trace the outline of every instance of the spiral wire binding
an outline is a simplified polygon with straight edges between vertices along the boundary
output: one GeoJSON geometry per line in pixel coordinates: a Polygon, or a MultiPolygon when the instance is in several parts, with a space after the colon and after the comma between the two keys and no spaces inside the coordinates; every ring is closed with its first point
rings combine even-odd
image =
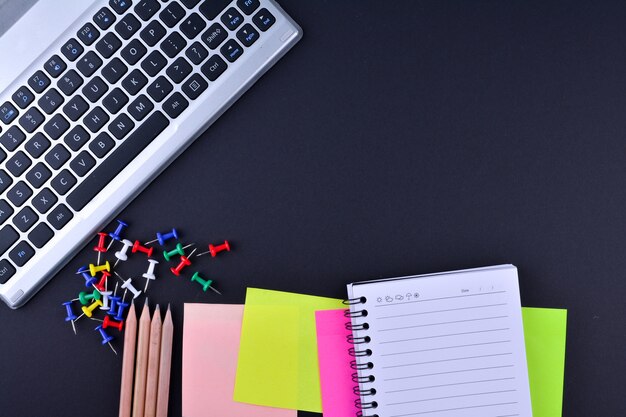
{"type": "MultiPolygon", "coordinates": [[[[356,417],[379,417],[378,414],[365,414],[363,410],[372,410],[377,408],[378,404],[375,400],[371,399],[367,402],[363,397],[372,397],[376,395],[376,389],[372,388],[360,388],[364,384],[371,383],[375,381],[374,375],[359,375],[363,372],[374,368],[373,363],[369,361],[365,362],[360,362],[355,359],[351,361],[350,367],[357,372],[352,373],[352,381],[357,384],[353,388],[353,393],[359,397],[355,402],[355,405],[358,410],[356,417]]],[[[350,306],[350,309],[344,311],[344,316],[351,320],[345,324],[346,329],[351,332],[358,331],[365,331],[369,329],[369,324],[365,322],[352,324],[352,319],[367,317],[368,314],[366,309],[357,309],[353,307],[361,304],[365,304],[368,300],[364,297],[348,299],[342,301],[344,305],[350,306]]],[[[361,345],[366,345],[371,342],[370,336],[362,336],[356,337],[352,334],[347,336],[347,342],[354,346],[349,348],[348,352],[352,357],[359,358],[369,357],[373,354],[371,349],[361,347],[361,345]]]]}

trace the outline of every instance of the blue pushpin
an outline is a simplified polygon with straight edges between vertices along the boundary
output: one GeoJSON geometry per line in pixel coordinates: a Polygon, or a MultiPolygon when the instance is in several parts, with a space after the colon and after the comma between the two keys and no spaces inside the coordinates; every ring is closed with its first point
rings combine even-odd
{"type": "Polygon", "coordinates": [[[123,229],[129,225],[127,224],[121,220],[117,219],[118,225],[115,231],[110,233],[109,234],[109,235],[112,239],[107,248],[107,250],[110,249],[110,248],[114,241],[119,241],[123,238],[120,236],[123,229]]]}
{"type": "Polygon", "coordinates": [[[108,344],[115,354],[117,355],[117,353],[113,347],[110,342],[114,339],[111,335],[110,337],[102,327],[102,325],[99,325],[94,329],[99,331],[102,337],[102,345],[107,344],[108,344]]]}
{"type": "Polygon", "coordinates": [[[109,297],[110,303],[110,308],[107,312],[107,314],[114,316],[116,314],[116,310],[118,302],[122,299],[120,298],[122,297],[116,296],[118,286],[117,282],[112,296],[109,297]]]}
{"type": "Polygon", "coordinates": [[[73,312],[71,306],[72,303],[73,302],[69,301],[61,304],[66,307],[67,315],[65,319],[66,322],[71,321],[74,333],[76,334],[76,330],[74,322],[77,318],[77,317],[73,312]]]}
{"type": "Polygon", "coordinates": [[[77,274],[82,274],[85,280],[85,287],[90,288],[98,281],[96,277],[92,277],[87,266],[81,266],[77,272],[77,274]]]}
{"type": "Polygon", "coordinates": [[[126,303],[122,301],[117,303],[118,304],[118,308],[117,315],[113,318],[118,321],[123,321],[124,319],[123,315],[124,311],[124,309],[130,305],[129,303],[126,303]]]}
{"type": "Polygon", "coordinates": [[[164,246],[165,242],[173,238],[178,240],[178,235],[176,229],[174,228],[173,227],[171,232],[162,234],[157,232],[156,234],[157,238],[151,241],[145,243],[144,245],[147,245],[155,242],[158,241],[161,246],[164,246]]]}

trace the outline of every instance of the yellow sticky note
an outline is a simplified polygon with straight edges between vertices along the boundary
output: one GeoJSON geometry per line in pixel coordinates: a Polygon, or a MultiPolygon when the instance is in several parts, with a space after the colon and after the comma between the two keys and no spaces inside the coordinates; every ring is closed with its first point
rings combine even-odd
{"type": "Polygon", "coordinates": [[[320,413],[322,412],[315,320],[315,311],[336,309],[344,307],[340,299],[336,299],[252,288],[248,288],[246,296],[234,396],[235,401],[280,408],[287,408],[320,413]]]}
{"type": "Polygon", "coordinates": [[[567,310],[538,308],[522,308],[522,312],[531,397],[533,413],[533,417],[560,417],[562,413],[563,384],[566,340],[567,310]]]}

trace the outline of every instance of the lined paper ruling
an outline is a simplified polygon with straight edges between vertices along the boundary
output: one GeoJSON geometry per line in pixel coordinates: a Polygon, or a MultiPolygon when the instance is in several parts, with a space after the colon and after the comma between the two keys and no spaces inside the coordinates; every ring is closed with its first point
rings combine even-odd
{"type": "Polygon", "coordinates": [[[349,297],[355,304],[351,305],[352,314],[357,317],[352,319],[355,355],[358,362],[364,369],[358,371],[361,394],[361,403],[367,414],[376,414],[382,417],[505,417],[532,417],[519,291],[516,268],[510,264],[502,266],[350,284],[348,290],[349,297]]]}

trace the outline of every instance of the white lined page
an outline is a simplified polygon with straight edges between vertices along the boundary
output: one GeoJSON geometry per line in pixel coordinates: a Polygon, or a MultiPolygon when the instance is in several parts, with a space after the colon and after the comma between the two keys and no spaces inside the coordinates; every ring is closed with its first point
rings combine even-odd
{"type": "Polygon", "coordinates": [[[357,345],[357,349],[371,349],[372,355],[368,358],[359,358],[360,362],[373,362],[374,369],[361,372],[361,376],[374,375],[375,382],[362,384],[361,389],[376,388],[376,396],[363,397],[363,401],[375,400],[379,406],[365,415],[377,413],[381,417],[532,417],[525,353],[517,272],[513,265],[351,284],[348,290],[350,298],[366,297],[366,304],[352,306],[355,311],[364,307],[368,313],[367,317],[352,319],[355,324],[368,322],[369,330],[354,332],[356,337],[370,336],[370,343],[357,345]]]}

